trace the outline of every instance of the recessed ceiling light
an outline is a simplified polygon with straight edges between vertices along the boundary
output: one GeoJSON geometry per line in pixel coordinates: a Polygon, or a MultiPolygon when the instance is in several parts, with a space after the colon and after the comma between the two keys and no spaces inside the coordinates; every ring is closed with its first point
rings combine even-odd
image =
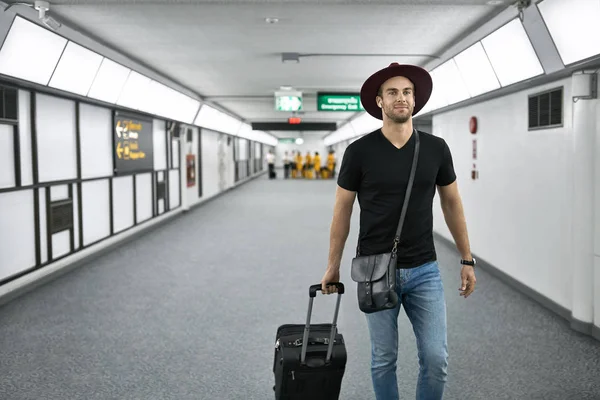
{"type": "Polygon", "coordinates": [[[487,4],[490,5],[499,5],[504,3],[504,1],[502,0],[491,0],[487,1],[487,4]]]}
{"type": "Polygon", "coordinates": [[[280,19],[273,17],[267,17],[266,19],[265,17],[265,22],[269,24],[274,24],[280,21],[278,20],[280,19]]]}

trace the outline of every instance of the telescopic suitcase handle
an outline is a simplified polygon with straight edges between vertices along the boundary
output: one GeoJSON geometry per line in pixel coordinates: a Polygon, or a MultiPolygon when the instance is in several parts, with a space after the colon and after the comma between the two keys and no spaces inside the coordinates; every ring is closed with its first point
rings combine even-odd
{"type": "MultiPolygon", "coordinates": [[[[310,285],[309,294],[309,303],[307,316],[303,339],[301,357],[301,364],[305,364],[306,353],[307,349],[312,311],[313,303],[317,291],[322,290],[322,285],[320,284],[310,285]]],[[[333,320],[326,359],[326,364],[330,361],[337,329],[337,320],[340,306],[341,296],[344,292],[344,285],[340,282],[327,283],[330,285],[336,286],[338,294],[333,320]]]]}

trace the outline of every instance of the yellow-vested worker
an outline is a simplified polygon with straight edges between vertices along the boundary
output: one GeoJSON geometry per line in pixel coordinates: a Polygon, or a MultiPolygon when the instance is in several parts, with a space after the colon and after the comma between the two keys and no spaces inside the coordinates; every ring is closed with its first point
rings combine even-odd
{"type": "Polygon", "coordinates": [[[313,177],[313,163],[312,165],[313,160],[311,155],[310,152],[307,152],[305,158],[305,171],[304,169],[305,174],[305,178],[310,179],[314,178],[313,177]]]}
{"type": "Polygon", "coordinates": [[[328,176],[329,178],[333,177],[333,172],[335,165],[335,159],[334,155],[332,151],[330,151],[327,157],[327,164],[328,176]]]}
{"type": "Polygon", "coordinates": [[[303,175],[303,168],[302,170],[303,164],[303,159],[301,154],[298,150],[298,152],[295,159],[296,165],[296,169],[297,170],[293,171],[293,178],[295,178],[299,177],[303,175]]]}
{"type": "Polygon", "coordinates": [[[321,176],[321,157],[318,152],[315,152],[314,160],[313,161],[315,174],[316,178],[320,178],[321,176]]]}

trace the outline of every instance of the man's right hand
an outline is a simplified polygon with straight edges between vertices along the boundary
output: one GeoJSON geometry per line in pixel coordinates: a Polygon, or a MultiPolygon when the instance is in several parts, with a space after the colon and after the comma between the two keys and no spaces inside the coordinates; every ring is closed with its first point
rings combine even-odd
{"type": "Polygon", "coordinates": [[[340,276],[339,269],[334,269],[328,268],[325,274],[322,279],[321,283],[322,287],[322,294],[331,294],[337,292],[337,286],[327,286],[328,283],[335,282],[339,282],[340,276]]]}

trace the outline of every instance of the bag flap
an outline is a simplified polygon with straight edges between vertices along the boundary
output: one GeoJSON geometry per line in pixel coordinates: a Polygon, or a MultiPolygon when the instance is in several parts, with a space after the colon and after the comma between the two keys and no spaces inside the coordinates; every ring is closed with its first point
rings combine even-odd
{"type": "Polygon", "coordinates": [[[392,253],[385,253],[374,255],[357,257],[352,260],[351,273],[351,279],[356,282],[366,282],[379,280],[386,274],[392,257],[392,253]]]}

